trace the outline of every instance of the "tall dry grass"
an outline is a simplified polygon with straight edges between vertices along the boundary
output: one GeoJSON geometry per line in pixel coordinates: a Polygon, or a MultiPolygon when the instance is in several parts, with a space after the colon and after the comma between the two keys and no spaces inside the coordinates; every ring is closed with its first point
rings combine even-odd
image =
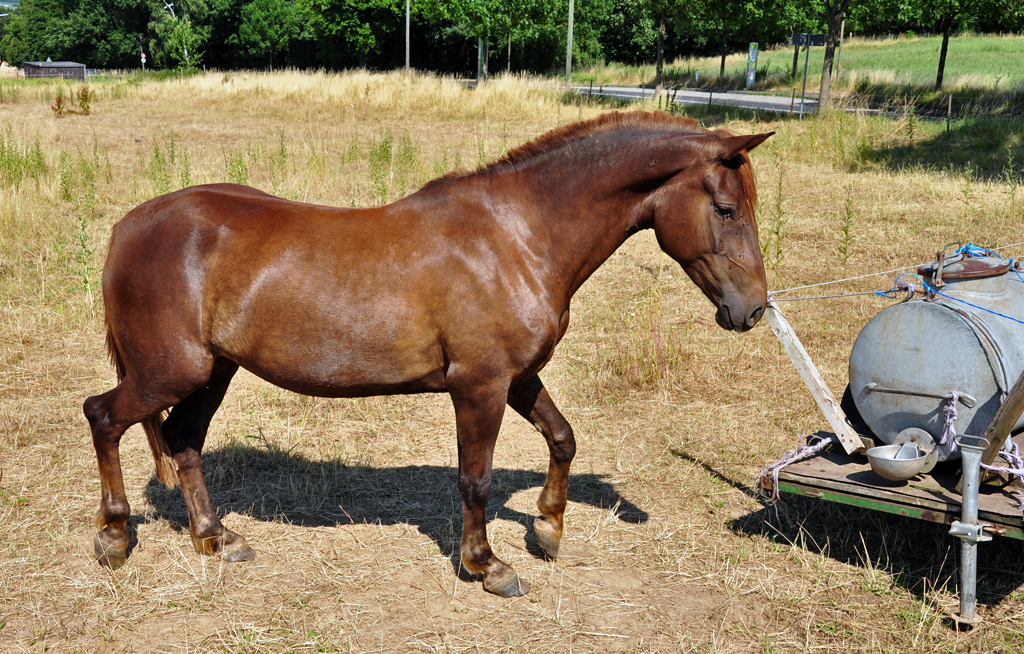
{"type": "MultiPolygon", "coordinates": [[[[115,383],[104,350],[98,281],[111,225],[133,206],[159,193],[196,183],[239,180],[293,199],[348,206],[392,200],[453,167],[473,166],[563,123],[596,115],[602,107],[569,103],[538,80],[500,77],[475,92],[443,77],[283,72],[96,84],[92,115],[56,118],[48,105],[70,86],[0,84],[0,647],[4,651],[643,651],[807,651],[1012,650],[1021,646],[1022,574],[1013,543],[983,545],[981,600],[989,628],[969,637],[946,630],[940,616],[955,606],[954,545],[940,527],[810,502],[778,518],[751,498],[750,483],[761,466],[825,423],[766,326],[739,337],[714,325],[714,309],[646,232],[634,237],[583,286],[573,306],[573,323],[543,378],[578,434],[567,518],[567,543],[591,552],[572,566],[535,557],[527,532],[547,462],[547,449],[529,424],[507,415],[497,450],[489,535],[497,552],[535,585],[529,597],[509,603],[459,579],[453,560],[460,531],[453,412],[444,396],[328,400],[296,396],[239,373],[212,428],[203,465],[226,525],[245,534],[260,556],[253,565],[227,566],[192,552],[181,498],[156,484],[145,439],[133,428],[121,446],[136,542],[127,566],[113,574],[94,563],[90,543],[99,482],[80,402],[115,383]]],[[[701,120],[739,132],[775,130],[777,134],[753,153],[761,197],[760,219],[773,289],[924,262],[944,243],[960,239],[996,247],[1024,237],[1024,200],[1002,173],[999,150],[968,166],[928,164],[947,145],[935,125],[834,114],[798,123],[702,113],[701,120]]],[[[847,357],[856,332],[886,302],[862,297],[783,307],[833,389],[845,386],[847,357]]],[[[849,292],[887,287],[883,276],[848,283],[849,292]]]]}

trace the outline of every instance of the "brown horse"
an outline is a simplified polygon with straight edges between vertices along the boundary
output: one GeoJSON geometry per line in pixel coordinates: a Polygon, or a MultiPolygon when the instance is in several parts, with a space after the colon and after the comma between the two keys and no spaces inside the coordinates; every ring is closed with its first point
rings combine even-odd
{"type": "Polygon", "coordinates": [[[119,441],[128,426],[142,422],[156,460],[159,480],[181,486],[196,550],[234,562],[255,559],[244,537],[221,526],[206,486],[199,459],[210,422],[239,366],[276,385],[300,393],[332,398],[448,391],[456,413],[460,492],[465,506],[460,560],[467,571],[483,575],[484,589],[503,596],[525,595],[530,586],[492,552],[486,537],[485,511],[490,489],[493,451],[506,403],[536,426],[547,441],[551,459],[533,531],[548,556],[558,557],[569,470],[575,451],[574,433],[537,377],[568,327],[570,299],[585,281],[633,232],[652,227],[659,243],[718,308],[716,319],[721,327],[742,332],[756,325],[766,305],[766,283],[754,219],[755,190],[748,152],[771,135],[738,136],[699,129],[694,121],[647,113],[614,113],[552,131],[477,172],[446,175],[398,202],[374,209],[340,209],[288,201],[245,186],[223,184],[194,187],[155,198],[137,207],[115,226],[103,278],[108,347],[120,380],[115,389],[84,401],[98,460],[102,489],[94,548],[100,562],[115,569],[126,561],[129,511],[119,461],[119,441]]]}

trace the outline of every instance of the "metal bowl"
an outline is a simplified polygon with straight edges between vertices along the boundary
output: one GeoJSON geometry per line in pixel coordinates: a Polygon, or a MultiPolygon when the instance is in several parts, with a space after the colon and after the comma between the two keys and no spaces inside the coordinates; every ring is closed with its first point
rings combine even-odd
{"type": "Polygon", "coordinates": [[[917,458],[905,459],[896,459],[895,456],[902,446],[898,445],[886,445],[868,449],[867,456],[872,470],[883,478],[893,481],[905,481],[920,473],[924,468],[928,458],[928,453],[921,453],[917,458]]]}

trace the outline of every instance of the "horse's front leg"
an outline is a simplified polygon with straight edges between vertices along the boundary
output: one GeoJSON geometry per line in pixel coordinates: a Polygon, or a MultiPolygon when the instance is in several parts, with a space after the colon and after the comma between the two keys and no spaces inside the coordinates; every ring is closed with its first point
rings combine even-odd
{"type": "Polygon", "coordinates": [[[563,517],[567,502],[567,490],[569,470],[575,454],[576,446],[572,428],[554,404],[539,378],[535,376],[525,382],[509,389],[508,405],[533,424],[540,430],[548,444],[550,453],[549,468],[545,484],[537,503],[541,514],[534,522],[534,531],[539,545],[550,558],[557,558],[563,531],[563,517]]]}
{"type": "Polygon", "coordinates": [[[500,596],[511,597],[526,595],[530,588],[528,583],[521,580],[513,569],[494,555],[486,537],[486,508],[491,485],[493,454],[508,394],[507,387],[474,386],[464,390],[450,389],[456,416],[458,443],[459,471],[458,487],[463,500],[464,513],[460,553],[462,566],[472,574],[482,574],[484,589],[500,596]]]}

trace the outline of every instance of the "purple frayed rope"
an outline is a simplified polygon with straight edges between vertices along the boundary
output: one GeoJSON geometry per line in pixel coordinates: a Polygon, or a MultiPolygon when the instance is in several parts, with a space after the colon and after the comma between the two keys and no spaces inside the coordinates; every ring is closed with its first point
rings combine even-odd
{"type": "Polygon", "coordinates": [[[955,423],[957,419],[957,410],[956,405],[959,399],[959,394],[957,390],[952,390],[951,395],[943,409],[945,416],[945,424],[940,440],[940,444],[944,446],[951,452],[957,451],[957,445],[955,441],[956,434],[955,423]]]}
{"type": "Polygon", "coordinates": [[[898,290],[904,291],[908,291],[911,293],[916,293],[918,289],[916,285],[910,282],[906,281],[902,275],[894,281],[894,288],[898,290]]]}
{"type": "Polygon", "coordinates": [[[759,475],[761,495],[767,504],[774,504],[778,499],[778,476],[782,469],[796,462],[810,457],[838,440],[836,435],[832,434],[814,444],[805,444],[795,449],[787,450],[779,460],[765,467],[759,475]],[[769,477],[772,481],[772,491],[770,497],[764,493],[764,480],[769,477]]]}

